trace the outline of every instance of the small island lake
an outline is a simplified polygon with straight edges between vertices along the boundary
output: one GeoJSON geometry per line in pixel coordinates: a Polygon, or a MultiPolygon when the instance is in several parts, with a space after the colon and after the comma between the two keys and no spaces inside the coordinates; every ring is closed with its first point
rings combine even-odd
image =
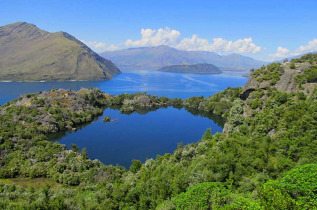
{"type": "Polygon", "coordinates": [[[177,148],[177,144],[181,142],[185,144],[198,142],[207,128],[211,128],[213,133],[222,132],[222,122],[218,118],[218,124],[214,122],[212,116],[208,118],[190,113],[184,109],[180,109],[169,107],[145,113],[121,114],[119,110],[106,109],[103,114],[94,121],[77,129],[76,131],[69,131],[56,133],[51,135],[51,139],[67,146],[67,148],[71,148],[70,144],[75,144],[80,148],[87,148],[89,158],[94,159],[98,159],[105,164],[119,165],[129,167],[133,159],[144,161],[149,158],[154,158],[158,155],[162,155],[173,152],[177,148]],[[112,122],[103,122],[104,116],[111,116],[112,122]]]}
{"type": "MultiPolygon", "coordinates": [[[[140,113],[135,113],[128,115],[119,113],[120,111],[107,108],[102,115],[89,124],[80,127],[75,131],[60,132],[50,136],[53,140],[66,145],[69,149],[71,144],[76,144],[80,149],[87,148],[88,154],[91,159],[98,159],[106,164],[118,165],[129,167],[132,159],[137,159],[143,162],[148,158],[154,158],[158,155],[162,155],[173,152],[177,148],[177,144],[181,142],[185,144],[198,142],[206,129],[211,128],[213,133],[218,132],[222,132],[222,124],[221,119],[217,119],[212,116],[200,116],[199,113],[191,113],[184,109],[178,109],[171,107],[140,113]],[[113,122],[103,122],[104,116],[110,116],[113,122]]],[[[0,82],[0,103],[1,105],[23,94],[49,90],[53,88],[58,88],[78,90],[82,88],[95,87],[106,93],[115,94],[145,92],[149,94],[174,98],[186,98],[194,96],[210,96],[229,87],[236,87],[245,85],[248,78],[242,76],[246,71],[225,71],[221,74],[196,74],[172,73],[153,71],[135,71],[131,72],[125,72],[107,81],[54,82],[0,82]]]]}

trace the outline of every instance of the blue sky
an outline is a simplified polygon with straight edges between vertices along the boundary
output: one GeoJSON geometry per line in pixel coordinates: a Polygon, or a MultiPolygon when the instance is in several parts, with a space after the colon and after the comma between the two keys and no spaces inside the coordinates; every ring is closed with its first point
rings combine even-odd
{"type": "Polygon", "coordinates": [[[270,0],[262,1],[224,0],[220,1],[204,0],[187,1],[183,0],[155,0],[134,1],[128,0],[124,1],[116,0],[111,1],[91,0],[87,1],[63,0],[38,1],[30,0],[0,0],[0,26],[19,21],[24,21],[35,24],[42,29],[52,32],[65,31],[86,43],[96,51],[111,50],[131,47],[150,46],[165,44],[184,50],[201,50],[214,51],[221,54],[236,53],[244,54],[259,59],[269,60],[281,58],[311,51],[317,51],[317,4],[317,0],[287,1],[270,0]],[[141,29],[145,29],[142,38],[141,29]]]}

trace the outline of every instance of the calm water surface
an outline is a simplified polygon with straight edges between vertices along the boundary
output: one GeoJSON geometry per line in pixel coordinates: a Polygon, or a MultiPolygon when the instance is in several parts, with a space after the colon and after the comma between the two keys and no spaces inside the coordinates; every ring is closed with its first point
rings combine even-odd
{"type": "Polygon", "coordinates": [[[207,128],[212,128],[212,133],[222,132],[221,122],[218,124],[210,118],[199,116],[195,116],[184,109],[178,109],[170,107],[168,108],[163,108],[144,114],[134,113],[130,115],[120,114],[119,110],[106,109],[101,117],[89,124],[81,128],[74,132],[62,132],[52,135],[51,139],[57,140],[60,143],[65,144],[69,149],[71,144],[75,144],[80,148],[87,148],[89,158],[94,159],[98,159],[106,164],[119,165],[129,167],[132,159],[137,159],[143,162],[148,158],[154,158],[158,155],[162,155],[173,152],[177,148],[177,144],[181,142],[185,144],[192,143],[199,141],[201,137],[207,128]],[[103,117],[109,115],[115,121],[106,123],[102,121],[103,117]]]}
{"type": "Polygon", "coordinates": [[[144,92],[155,95],[173,98],[179,97],[184,99],[193,96],[209,96],[215,93],[223,90],[228,87],[234,87],[243,86],[246,82],[248,78],[242,77],[245,71],[225,71],[223,74],[215,75],[185,74],[179,73],[172,73],[153,71],[136,71],[134,72],[125,72],[114,77],[114,79],[105,81],[93,81],[71,82],[0,82],[0,104],[4,104],[6,102],[18,97],[22,94],[29,93],[34,93],[41,91],[49,90],[53,88],[60,88],[77,90],[81,88],[95,87],[105,92],[113,94],[144,92]]]}
{"type": "MultiPolygon", "coordinates": [[[[177,143],[182,142],[186,144],[198,141],[207,128],[211,128],[213,133],[222,131],[222,121],[211,116],[201,116],[190,113],[184,109],[171,108],[163,108],[146,113],[134,113],[130,115],[120,114],[119,110],[106,109],[102,115],[91,123],[80,128],[74,132],[61,132],[52,136],[53,140],[65,144],[69,149],[71,144],[75,144],[82,148],[86,147],[90,158],[100,160],[106,164],[121,165],[129,168],[132,159],[137,159],[144,161],[148,158],[155,158],[157,154],[161,155],[172,152],[176,149],[177,143]],[[106,123],[102,122],[102,117],[110,115],[114,122],[106,123]]],[[[151,71],[136,71],[134,72],[126,72],[114,77],[114,79],[106,81],[60,82],[22,82],[0,83],[0,104],[3,104],[26,93],[33,93],[58,88],[77,90],[81,88],[95,87],[107,93],[114,94],[144,92],[155,95],[173,98],[186,98],[194,96],[210,96],[229,87],[236,87],[245,85],[247,78],[241,76],[246,72],[232,72],[228,71],[218,75],[205,75],[193,74],[171,73],[151,71]]]]}

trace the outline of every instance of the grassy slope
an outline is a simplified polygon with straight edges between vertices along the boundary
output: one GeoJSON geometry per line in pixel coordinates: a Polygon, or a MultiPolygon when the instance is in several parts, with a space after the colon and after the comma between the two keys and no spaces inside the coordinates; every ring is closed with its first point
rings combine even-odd
{"type": "Polygon", "coordinates": [[[93,52],[82,44],[73,40],[74,38],[62,32],[50,33],[43,31],[30,24],[22,23],[11,24],[0,28],[0,45],[1,49],[0,62],[0,80],[26,81],[43,80],[100,80],[108,78],[112,75],[120,72],[111,62],[99,57],[93,52]]]}

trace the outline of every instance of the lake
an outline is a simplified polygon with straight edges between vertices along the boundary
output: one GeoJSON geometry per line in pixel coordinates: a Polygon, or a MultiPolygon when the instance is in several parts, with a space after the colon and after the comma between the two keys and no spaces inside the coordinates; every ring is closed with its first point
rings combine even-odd
{"type": "Polygon", "coordinates": [[[191,74],[173,73],[154,71],[135,71],[133,72],[125,72],[116,76],[112,80],[102,81],[54,82],[0,82],[0,105],[18,97],[22,94],[30,93],[34,93],[41,91],[49,90],[53,88],[58,88],[78,90],[81,88],[95,87],[110,94],[132,93],[141,92],[146,92],[150,94],[174,98],[178,97],[183,99],[194,96],[210,96],[229,87],[236,87],[245,85],[247,78],[242,76],[246,71],[225,71],[221,74],[208,75],[206,74],[191,74]]]}
{"type": "MultiPolygon", "coordinates": [[[[200,116],[198,112],[193,114],[183,109],[178,109],[170,107],[160,109],[146,113],[121,114],[119,110],[105,109],[104,114],[92,122],[79,128],[73,132],[60,132],[51,136],[52,140],[65,144],[69,149],[71,144],[76,144],[80,149],[87,148],[88,156],[92,159],[98,159],[106,164],[119,165],[127,167],[131,164],[131,160],[137,159],[143,162],[148,158],[154,158],[158,155],[162,155],[173,152],[177,148],[177,144],[181,142],[185,144],[197,142],[208,128],[212,128],[212,133],[218,132],[222,132],[223,123],[220,119],[213,116],[200,116]],[[102,121],[103,117],[110,115],[114,122],[105,123],[102,121]]],[[[78,90],[81,88],[96,87],[105,92],[113,94],[144,92],[155,95],[173,98],[186,98],[194,96],[210,96],[229,87],[236,87],[245,85],[248,79],[242,76],[246,72],[240,71],[225,71],[223,74],[211,75],[172,73],[152,71],[135,71],[133,72],[125,72],[107,81],[52,82],[4,82],[0,83],[0,104],[4,104],[8,101],[18,97],[22,94],[48,90],[54,88],[58,88],[78,90]]]]}
{"type": "Polygon", "coordinates": [[[141,160],[143,162],[148,158],[154,158],[158,155],[163,155],[166,153],[171,153],[177,148],[177,144],[181,142],[185,144],[198,142],[207,128],[212,128],[212,133],[222,132],[222,124],[214,122],[212,116],[209,119],[208,117],[196,116],[183,109],[170,108],[163,108],[144,114],[134,113],[129,115],[121,114],[119,110],[107,109],[104,111],[103,115],[91,123],[82,127],[75,131],[60,132],[51,136],[51,139],[57,140],[60,144],[65,144],[69,149],[71,144],[75,144],[80,148],[87,148],[89,158],[93,159],[97,159],[106,164],[119,165],[129,167],[133,159],[141,160]],[[109,115],[115,121],[105,123],[102,118],[109,115]]]}

